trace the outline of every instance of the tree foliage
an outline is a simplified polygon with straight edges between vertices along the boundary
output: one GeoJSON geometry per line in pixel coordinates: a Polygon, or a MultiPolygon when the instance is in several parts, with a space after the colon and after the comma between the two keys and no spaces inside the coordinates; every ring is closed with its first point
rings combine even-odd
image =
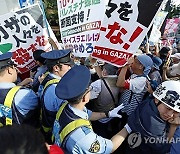
{"type": "Polygon", "coordinates": [[[50,25],[53,26],[59,26],[58,15],[57,1],[55,0],[44,0],[45,9],[46,15],[47,18],[50,25]]]}
{"type": "Polygon", "coordinates": [[[176,5],[172,4],[171,3],[170,8],[168,15],[168,19],[170,19],[176,17],[180,17],[180,5],[176,5]]]}

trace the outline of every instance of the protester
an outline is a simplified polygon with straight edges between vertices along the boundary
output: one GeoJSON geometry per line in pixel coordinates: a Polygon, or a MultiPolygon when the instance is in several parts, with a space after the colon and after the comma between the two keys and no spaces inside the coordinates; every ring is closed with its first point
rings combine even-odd
{"type": "Polygon", "coordinates": [[[38,128],[39,124],[39,103],[38,98],[35,93],[31,90],[27,88],[24,88],[20,86],[16,86],[14,83],[17,79],[17,70],[15,65],[11,60],[12,54],[13,53],[10,52],[0,55],[0,91],[1,89],[0,98],[1,107],[0,114],[0,121],[1,125],[12,125],[12,123],[21,124],[28,124],[38,128]]]}
{"type": "Polygon", "coordinates": [[[116,150],[121,144],[130,131],[130,130],[127,124],[120,132],[115,135],[109,140],[101,137],[94,133],[90,124],[89,120],[96,120],[107,117],[120,117],[117,112],[123,107],[119,106],[110,111],[105,113],[101,112],[92,112],[86,109],[85,105],[89,102],[90,94],[90,89],[89,85],[90,81],[90,71],[84,66],[75,66],[64,75],[58,84],[56,88],[56,94],[60,99],[64,99],[68,101],[68,102],[62,105],[59,110],[57,114],[56,119],[54,124],[53,133],[55,144],[59,145],[65,149],[67,153],[110,153],[116,150]]]}
{"type": "Polygon", "coordinates": [[[174,142],[173,142],[170,150],[170,154],[178,154],[180,151],[180,126],[178,126],[174,134],[174,142]]]}
{"type": "Polygon", "coordinates": [[[171,49],[168,47],[162,47],[159,52],[159,56],[162,61],[162,63],[160,67],[160,73],[162,76],[163,72],[163,66],[167,64],[165,63],[168,63],[170,54],[171,54],[171,49]]]}
{"type": "Polygon", "coordinates": [[[163,72],[162,77],[164,81],[167,80],[172,80],[170,79],[177,80],[178,80],[180,76],[180,53],[176,53],[170,56],[172,60],[172,63],[170,63],[170,62],[164,65],[163,68],[163,72]]]}
{"type": "MultiPolygon", "coordinates": [[[[97,112],[106,112],[113,109],[118,103],[119,89],[116,85],[117,79],[117,74],[118,68],[115,66],[106,63],[103,67],[102,73],[102,77],[94,82],[92,82],[90,86],[92,87],[92,89],[90,93],[90,97],[91,101],[90,102],[92,105],[92,111],[97,112]]],[[[109,118],[103,118],[105,119],[101,119],[94,122],[92,122],[92,124],[94,132],[102,136],[107,138],[112,136],[111,134],[113,133],[114,135],[113,129],[116,128],[117,128],[117,126],[113,126],[113,122],[115,121],[109,118]]]]}
{"type": "Polygon", "coordinates": [[[149,75],[150,79],[157,82],[157,86],[158,85],[162,82],[162,78],[159,71],[160,70],[159,66],[160,67],[162,63],[162,61],[159,57],[151,55],[152,56],[150,56],[153,62],[153,66],[151,70],[149,75]]]}
{"type": "Polygon", "coordinates": [[[48,154],[48,150],[47,150],[43,136],[36,130],[34,128],[24,125],[15,125],[11,126],[6,126],[2,128],[0,128],[0,141],[1,139],[0,146],[0,153],[3,154],[48,154]]]}
{"type": "MultiPolygon", "coordinates": [[[[119,74],[117,82],[117,86],[124,89],[120,96],[119,104],[120,103],[124,104],[124,109],[123,107],[122,112],[124,112],[128,115],[130,115],[141,102],[145,93],[146,93],[146,85],[147,77],[149,73],[151,70],[153,63],[152,59],[148,56],[144,54],[143,55],[139,55],[134,57],[135,58],[130,58],[125,66],[123,66],[119,74]],[[125,79],[128,68],[132,71],[132,75],[127,80],[125,79]]],[[[124,115],[125,120],[126,119],[126,115],[124,115]]]]}
{"type": "Polygon", "coordinates": [[[172,55],[171,56],[173,64],[172,67],[171,65],[167,72],[169,78],[170,77],[175,77],[180,76],[180,53],[176,53],[172,55]]]}
{"type": "Polygon", "coordinates": [[[41,133],[32,127],[31,127],[27,125],[14,125],[12,126],[6,126],[2,128],[0,128],[0,141],[1,139],[0,146],[0,153],[3,154],[63,154],[64,152],[58,147],[54,145],[48,145],[45,141],[41,133]]]}
{"type": "Polygon", "coordinates": [[[176,123],[176,120],[180,120],[179,118],[180,108],[179,95],[180,97],[180,82],[178,81],[165,81],[157,87],[157,88],[153,93],[154,98],[147,99],[143,101],[129,117],[128,122],[128,124],[134,133],[140,133],[141,135],[142,142],[141,143],[138,147],[131,149],[129,148],[128,152],[126,153],[130,154],[132,153],[149,154],[156,153],[163,154],[167,153],[170,151],[170,147],[171,145],[167,142],[168,140],[170,141],[173,136],[175,131],[177,127],[180,123],[176,123]],[[147,139],[151,139],[152,137],[155,141],[162,140],[160,141],[165,141],[164,143],[159,142],[155,142],[154,144],[150,142],[147,142],[147,139]]]}

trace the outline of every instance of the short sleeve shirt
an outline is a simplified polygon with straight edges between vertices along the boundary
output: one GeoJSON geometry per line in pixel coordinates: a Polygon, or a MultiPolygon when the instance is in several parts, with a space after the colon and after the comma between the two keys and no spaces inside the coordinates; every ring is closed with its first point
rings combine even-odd
{"type": "MultiPolygon", "coordinates": [[[[85,127],[80,127],[71,134],[67,140],[66,144],[66,148],[70,153],[75,154],[75,153],[82,154],[86,153],[87,154],[96,153],[107,154],[111,153],[113,146],[113,145],[112,141],[99,136],[93,132],[93,130],[89,128],[85,127]]],[[[91,111],[84,108],[84,111],[83,111],[70,107],[70,108],[74,113],[84,119],[88,119],[91,115],[91,111]]]]}

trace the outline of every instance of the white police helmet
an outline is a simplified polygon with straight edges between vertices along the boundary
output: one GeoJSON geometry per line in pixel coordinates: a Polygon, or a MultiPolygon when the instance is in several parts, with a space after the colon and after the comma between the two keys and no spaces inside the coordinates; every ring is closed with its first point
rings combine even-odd
{"type": "Polygon", "coordinates": [[[180,112],[180,83],[179,81],[175,81],[171,80],[172,81],[166,81],[161,83],[153,93],[153,96],[166,105],[172,109],[178,112],[180,112]]]}

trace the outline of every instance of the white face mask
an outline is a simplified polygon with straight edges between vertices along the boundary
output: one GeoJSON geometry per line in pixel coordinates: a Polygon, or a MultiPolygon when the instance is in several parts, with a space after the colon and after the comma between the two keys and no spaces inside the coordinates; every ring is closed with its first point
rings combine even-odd
{"type": "Polygon", "coordinates": [[[91,69],[90,68],[90,72],[91,74],[95,74],[96,72],[95,68],[91,69]]]}
{"type": "Polygon", "coordinates": [[[75,61],[75,63],[74,61],[75,65],[80,65],[80,61],[75,61]]]}

